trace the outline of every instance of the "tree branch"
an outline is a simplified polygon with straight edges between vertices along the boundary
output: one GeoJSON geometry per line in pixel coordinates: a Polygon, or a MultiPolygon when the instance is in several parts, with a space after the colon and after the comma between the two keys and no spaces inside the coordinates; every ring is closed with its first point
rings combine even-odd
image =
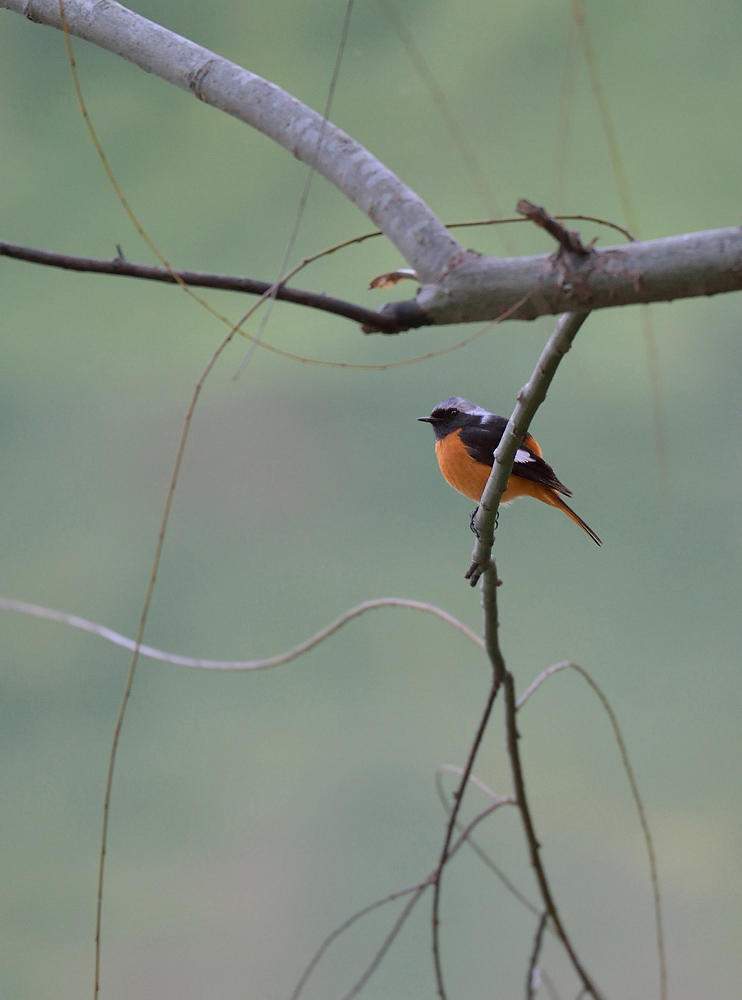
{"type": "MultiPolygon", "coordinates": [[[[389,304],[379,312],[399,330],[428,325],[492,320],[525,294],[530,298],[512,318],[527,320],[542,316],[742,290],[742,229],[734,228],[688,234],[587,252],[505,259],[486,257],[461,246],[419,197],[357,141],[276,85],[119,5],[112,0],[63,0],[68,31],[103,48],[172,83],[260,131],[315,168],[373,220],[420,276],[422,287],[416,299],[389,304]]],[[[22,14],[33,21],[60,28],[59,0],[0,0],[0,6],[22,14]]]]}
{"type": "MultiPolygon", "coordinates": [[[[571,313],[562,316],[545,346],[529,381],[519,392],[516,405],[494,455],[494,463],[474,521],[477,537],[472,556],[472,561],[466,576],[473,587],[490,564],[494,535],[495,522],[501,498],[507,486],[516,453],[538,408],[544,400],[560,361],[570,348],[573,341],[588,313],[571,313]]],[[[489,652],[491,657],[500,653],[498,647],[489,652]]]]}
{"type": "MultiPolygon", "coordinates": [[[[433,615],[453,627],[479,648],[483,650],[483,642],[475,633],[452,615],[434,605],[423,602],[399,598],[380,598],[366,601],[350,609],[334,621],[306,640],[285,652],[274,656],[256,660],[229,661],[187,657],[142,645],[138,647],[140,656],[190,668],[225,671],[247,671],[267,669],[282,665],[298,658],[312,649],[352,620],[369,611],[384,607],[401,607],[433,615]]],[[[0,610],[15,612],[67,625],[92,634],[132,652],[138,645],[135,641],[108,628],[74,615],[12,599],[0,597],[0,610]]]]}
{"type": "Polygon", "coordinates": [[[529,963],[526,980],[526,1000],[533,1000],[536,994],[537,989],[537,985],[538,962],[548,918],[548,914],[544,911],[540,917],[535,935],[533,948],[529,963]]]}
{"type": "Polygon", "coordinates": [[[516,452],[532,418],[545,396],[561,359],[567,351],[586,317],[586,312],[562,315],[543,351],[528,383],[519,393],[517,404],[495,453],[492,471],[482,496],[475,523],[479,533],[467,577],[475,583],[482,576],[482,595],[485,647],[492,665],[495,685],[502,686],[503,691],[507,749],[510,762],[515,797],[521,817],[531,863],[546,912],[572,963],[585,991],[597,1000],[601,996],[581,962],[561,920],[540,855],[540,849],[526,793],[524,776],[518,747],[517,708],[514,677],[506,666],[499,642],[499,628],[497,594],[499,583],[496,565],[491,553],[494,540],[494,524],[501,497],[508,482],[516,452]]]}
{"type": "MultiPolygon", "coordinates": [[[[64,0],[64,13],[69,33],[98,45],[173,84],[267,135],[334,184],[382,230],[424,281],[435,281],[444,270],[468,255],[419,196],[358,142],[281,88],[205,48],[154,23],[111,0],[64,0]]],[[[0,0],[0,6],[21,14],[35,22],[62,28],[58,0],[0,0]]]]}
{"type": "Polygon", "coordinates": [[[655,240],[599,249],[591,248],[587,254],[562,253],[507,259],[470,256],[444,274],[439,282],[424,284],[415,300],[387,304],[381,311],[392,318],[397,310],[409,312],[412,305],[423,310],[434,324],[483,321],[502,311],[503,307],[527,293],[532,293],[528,301],[512,318],[531,321],[539,316],[712,295],[742,290],[742,228],[729,228],[673,236],[655,240]]]}
{"type": "MultiPolygon", "coordinates": [[[[175,274],[188,286],[205,287],[262,296],[273,287],[272,283],[244,277],[184,270],[170,270],[156,266],[133,263],[119,256],[109,260],[76,256],[52,252],[0,241],[0,256],[78,272],[125,276],[178,285],[175,274]]],[[[409,328],[414,317],[408,317],[403,326],[393,317],[384,316],[373,310],[323,294],[280,285],[275,295],[277,299],[312,308],[350,319],[376,331],[391,334],[409,328]]]]}
{"type": "Polygon", "coordinates": [[[444,985],[440,944],[440,907],[442,878],[444,869],[451,856],[451,845],[464,795],[480,747],[483,739],[501,682],[500,674],[495,669],[492,675],[490,689],[485,707],[465,765],[461,773],[461,779],[454,796],[454,803],[449,815],[444,842],[436,872],[432,913],[432,946],[437,989],[440,1000],[446,1000],[447,996],[444,985]]]}
{"type": "Polygon", "coordinates": [[[667,1000],[668,995],[667,968],[658,867],[651,832],[636,778],[629,757],[627,747],[616,716],[610,703],[604,692],[586,669],[571,661],[563,661],[547,668],[534,680],[517,702],[516,709],[520,710],[526,702],[550,676],[568,669],[576,671],[589,685],[600,701],[610,721],[634,801],[647,851],[653,893],[660,985],[660,999],[667,1000]]]}

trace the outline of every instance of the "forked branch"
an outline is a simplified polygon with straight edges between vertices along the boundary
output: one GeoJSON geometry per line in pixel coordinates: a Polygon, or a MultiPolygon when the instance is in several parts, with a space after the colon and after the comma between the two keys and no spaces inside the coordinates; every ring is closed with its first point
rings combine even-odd
{"type": "MultiPolygon", "coordinates": [[[[110,0],[62,0],[68,31],[105,49],[170,82],[216,108],[261,131],[322,174],[377,225],[421,278],[422,287],[416,299],[390,304],[380,311],[396,328],[492,320],[524,295],[529,298],[512,318],[528,320],[539,316],[722,293],[742,289],[742,228],[733,228],[687,234],[626,246],[550,255],[507,259],[487,257],[461,246],[422,199],[358,142],[278,86],[110,0]]],[[[61,28],[60,0],[0,0],[0,7],[15,11],[34,21],[61,28]]]]}
{"type": "Polygon", "coordinates": [[[492,471],[482,496],[479,512],[475,521],[479,534],[468,576],[475,581],[482,577],[485,646],[493,668],[494,683],[503,688],[506,741],[516,802],[519,809],[532,865],[546,913],[568,955],[585,991],[596,1000],[600,999],[600,993],[579,958],[559,914],[540,854],[540,848],[526,792],[525,780],[518,747],[517,708],[514,677],[507,667],[500,647],[497,594],[499,583],[496,565],[491,553],[494,540],[494,524],[500,500],[508,481],[516,451],[536,411],[544,399],[561,359],[565,355],[587,314],[569,314],[561,317],[543,352],[529,381],[518,395],[518,401],[496,452],[492,471]]]}

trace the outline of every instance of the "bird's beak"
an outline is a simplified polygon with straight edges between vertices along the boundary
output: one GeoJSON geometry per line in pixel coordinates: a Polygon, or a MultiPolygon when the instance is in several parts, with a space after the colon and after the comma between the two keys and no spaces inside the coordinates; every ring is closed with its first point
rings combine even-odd
{"type": "Polygon", "coordinates": [[[418,418],[417,417],[418,421],[424,422],[433,423],[433,418],[429,416],[418,418]]]}

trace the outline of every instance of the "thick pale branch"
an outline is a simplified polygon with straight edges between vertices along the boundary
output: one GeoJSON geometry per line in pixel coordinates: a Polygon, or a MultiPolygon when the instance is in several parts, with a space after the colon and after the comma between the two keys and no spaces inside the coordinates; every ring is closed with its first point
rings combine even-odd
{"type": "MultiPolygon", "coordinates": [[[[119,56],[193,94],[197,98],[254,127],[312,166],[345,194],[385,233],[425,282],[435,280],[449,266],[468,255],[425,203],[369,151],[320,115],[271,82],[109,0],[64,0],[64,13],[69,32],[119,56]]],[[[22,14],[34,22],[62,28],[58,0],[0,0],[0,6],[22,14]]]]}
{"type": "MultiPolygon", "coordinates": [[[[528,299],[511,318],[529,320],[541,316],[723,293],[742,289],[742,228],[688,234],[588,252],[505,259],[484,257],[459,245],[425,203],[364,147],[278,86],[109,0],[64,0],[64,11],[69,31],[192,93],[201,100],[258,129],[321,173],[377,224],[419,275],[423,286],[416,299],[390,304],[379,311],[391,322],[385,332],[421,326],[493,320],[525,295],[528,299]]],[[[0,0],[0,6],[21,13],[31,20],[60,28],[59,0],[0,0]]]]}
{"type": "Polygon", "coordinates": [[[413,305],[423,310],[433,324],[442,324],[489,320],[526,294],[529,298],[511,319],[531,320],[540,316],[711,295],[742,290],[742,227],[678,235],[650,241],[592,250],[586,254],[562,253],[507,259],[470,256],[436,282],[423,285],[415,301],[389,304],[381,311],[393,317],[396,311],[409,314],[413,305]]]}

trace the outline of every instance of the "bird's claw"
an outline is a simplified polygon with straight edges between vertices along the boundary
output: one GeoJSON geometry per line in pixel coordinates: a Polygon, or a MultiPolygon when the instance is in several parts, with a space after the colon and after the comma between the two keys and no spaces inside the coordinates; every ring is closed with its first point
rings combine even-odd
{"type": "Polygon", "coordinates": [[[476,527],[475,523],[475,519],[477,514],[479,510],[479,507],[476,507],[470,516],[470,529],[479,540],[479,533],[476,527]]]}

